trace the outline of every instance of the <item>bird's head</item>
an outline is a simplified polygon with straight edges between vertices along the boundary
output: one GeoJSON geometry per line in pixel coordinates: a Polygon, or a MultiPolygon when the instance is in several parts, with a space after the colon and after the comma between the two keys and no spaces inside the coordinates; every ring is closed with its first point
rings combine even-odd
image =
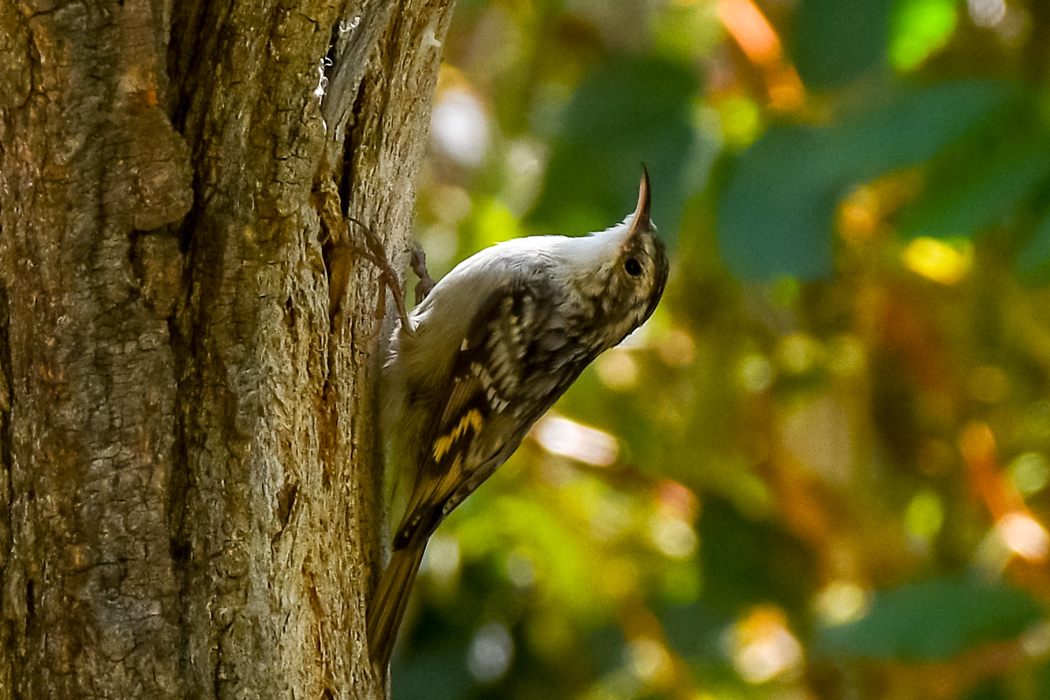
{"type": "Polygon", "coordinates": [[[656,228],[651,219],[651,187],[648,172],[644,167],[635,211],[617,225],[582,239],[574,239],[585,251],[581,257],[588,260],[579,270],[582,276],[577,282],[577,287],[583,295],[593,301],[596,323],[609,327],[611,339],[610,345],[616,344],[651,316],[661,298],[669,274],[669,264],[664,244],[656,235],[656,228]]]}

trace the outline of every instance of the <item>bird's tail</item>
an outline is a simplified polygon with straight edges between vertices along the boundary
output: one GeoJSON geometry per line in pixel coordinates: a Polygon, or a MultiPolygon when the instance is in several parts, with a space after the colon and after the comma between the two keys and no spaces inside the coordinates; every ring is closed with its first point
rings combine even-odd
{"type": "Polygon", "coordinates": [[[400,625],[406,609],[410,593],[425,550],[425,539],[422,544],[410,543],[406,547],[394,551],[390,561],[382,575],[378,587],[368,608],[367,630],[370,661],[383,674],[389,662],[400,625]]]}

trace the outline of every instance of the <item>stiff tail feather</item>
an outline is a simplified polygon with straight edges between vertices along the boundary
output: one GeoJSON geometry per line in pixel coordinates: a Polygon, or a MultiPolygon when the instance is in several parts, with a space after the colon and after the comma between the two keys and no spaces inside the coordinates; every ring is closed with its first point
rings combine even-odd
{"type": "Polygon", "coordinates": [[[394,550],[390,561],[383,573],[368,610],[367,630],[370,661],[383,674],[389,662],[397,635],[425,549],[425,539],[422,544],[412,543],[402,549],[394,550]]]}

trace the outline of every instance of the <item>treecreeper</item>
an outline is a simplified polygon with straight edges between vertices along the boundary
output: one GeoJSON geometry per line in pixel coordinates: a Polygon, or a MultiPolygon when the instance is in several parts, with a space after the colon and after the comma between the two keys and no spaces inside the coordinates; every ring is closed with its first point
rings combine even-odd
{"type": "Polygon", "coordinates": [[[382,422],[399,478],[412,486],[405,513],[393,536],[392,555],[368,607],[367,634],[371,662],[380,673],[385,671],[427,543],[443,519],[508,459],[534,424],[598,355],[619,343],[651,316],[662,296],[669,272],[667,253],[650,218],[651,188],[644,165],[637,206],[623,221],[603,231],[580,237],[536,236],[515,239],[492,246],[463,261],[437,283],[423,301],[395,327],[381,381],[382,422]]]}

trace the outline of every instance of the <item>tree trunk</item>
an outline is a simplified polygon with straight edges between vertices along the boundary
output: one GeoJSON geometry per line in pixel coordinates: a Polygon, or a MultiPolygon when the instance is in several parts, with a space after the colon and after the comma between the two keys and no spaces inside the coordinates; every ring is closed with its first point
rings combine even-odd
{"type": "Polygon", "coordinates": [[[349,216],[372,228],[398,262],[403,259],[450,0],[86,0],[0,0],[0,592],[0,698],[380,698],[386,690],[367,665],[364,604],[377,576],[382,530],[381,471],[372,410],[383,323],[375,317],[382,290],[375,267],[355,253],[362,227],[346,227],[349,216]]]}

